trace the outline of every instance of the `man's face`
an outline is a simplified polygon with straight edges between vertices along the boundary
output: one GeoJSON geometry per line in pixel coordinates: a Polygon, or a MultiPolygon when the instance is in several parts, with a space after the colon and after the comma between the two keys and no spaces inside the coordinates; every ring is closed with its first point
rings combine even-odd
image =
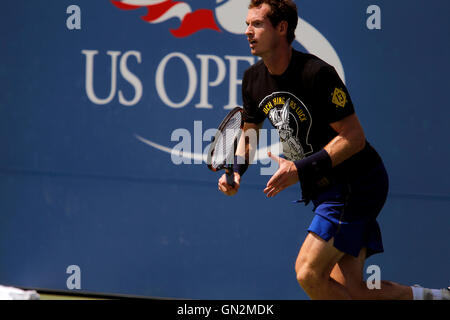
{"type": "Polygon", "coordinates": [[[252,54],[263,58],[268,55],[270,55],[273,50],[278,44],[280,40],[280,36],[276,28],[275,28],[267,17],[267,15],[270,11],[270,6],[265,3],[260,6],[249,9],[246,20],[247,28],[245,33],[249,42],[252,54]]]}

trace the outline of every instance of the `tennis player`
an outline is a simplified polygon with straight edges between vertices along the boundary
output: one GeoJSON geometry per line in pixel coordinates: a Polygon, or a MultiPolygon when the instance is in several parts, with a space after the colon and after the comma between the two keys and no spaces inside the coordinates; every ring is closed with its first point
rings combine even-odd
{"type": "MultiPolygon", "coordinates": [[[[304,203],[312,202],[315,214],[299,252],[295,265],[298,282],[311,299],[450,299],[450,289],[429,289],[418,286],[408,286],[388,281],[381,281],[381,289],[369,290],[363,278],[363,269],[366,258],[374,254],[383,252],[381,232],[376,219],[384,205],[388,192],[388,176],[380,156],[367,140],[357,116],[348,91],[333,67],[315,56],[294,50],[291,46],[298,19],[297,7],[292,0],[251,0],[246,21],[247,25],[246,34],[252,54],[262,58],[245,72],[242,85],[244,116],[244,130],[260,130],[266,117],[278,129],[285,159],[268,153],[270,157],[278,162],[279,168],[268,182],[263,193],[272,198],[289,186],[300,183],[304,203]]],[[[234,168],[235,187],[228,185],[224,174],[218,181],[219,191],[231,196],[238,191],[241,179],[251,160],[250,156],[257,146],[246,143],[241,138],[236,154],[234,168]]]]}

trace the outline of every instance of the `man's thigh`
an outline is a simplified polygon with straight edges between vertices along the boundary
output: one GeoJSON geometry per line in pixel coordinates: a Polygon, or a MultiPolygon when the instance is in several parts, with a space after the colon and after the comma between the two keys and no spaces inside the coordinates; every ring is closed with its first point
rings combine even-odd
{"type": "Polygon", "coordinates": [[[335,280],[346,287],[352,289],[358,289],[363,283],[363,272],[366,258],[367,248],[362,248],[358,257],[356,257],[346,254],[338,261],[332,270],[330,276],[335,280]]]}
{"type": "Polygon", "coordinates": [[[321,276],[325,277],[329,276],[337,262],[345,256],[346,254],[340,251],[333,246],[333,237],[328,241],[326,241],[313,232],[309,232],[300,249],[296,262],[295,268],[297,273],[301,270],[313,270],[321,276]]]}

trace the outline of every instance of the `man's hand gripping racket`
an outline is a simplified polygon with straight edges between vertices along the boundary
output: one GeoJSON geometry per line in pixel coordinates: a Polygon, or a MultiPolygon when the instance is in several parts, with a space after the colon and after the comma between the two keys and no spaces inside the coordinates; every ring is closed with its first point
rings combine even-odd
{"type": "Polygon", "coordinates": [[[235,151],[242,132],[243,126],[242,108],[238,107],[232,109],[219,125],[218,130],[211,144],[207,159],[207,164],[209,169],[215,172],[225,169],[225,182],[223,177],[220,179],[218,184],[219,190],[228,195],[232,195],[236,193],[239,186],[239,181],[235,181],[235,176],[237,177],[240,175],[233,173],[233,165],[235,157],[235,151]]]}

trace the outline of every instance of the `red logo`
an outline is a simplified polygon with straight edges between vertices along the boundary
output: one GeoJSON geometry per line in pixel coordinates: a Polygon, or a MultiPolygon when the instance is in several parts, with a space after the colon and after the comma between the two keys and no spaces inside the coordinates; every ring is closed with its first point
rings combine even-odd
{"type": "Polygon", "coordinates": [[[113,5],[122,10],[135,10],[143,7],[147,8],[147,15],[140,17],[146,22],[154,24],[163,22],[172,18],[178,18],[181,22],[180,26],[176,29],[170,29],[171,34],[175,37],[180,38],[187,37],[203,29],[209,29],[221,32],[221,29],[217,26],[213,11],[208,9],[200,9],[193,11],[187,2],[168,0],[110,0],[113,5]]]}

